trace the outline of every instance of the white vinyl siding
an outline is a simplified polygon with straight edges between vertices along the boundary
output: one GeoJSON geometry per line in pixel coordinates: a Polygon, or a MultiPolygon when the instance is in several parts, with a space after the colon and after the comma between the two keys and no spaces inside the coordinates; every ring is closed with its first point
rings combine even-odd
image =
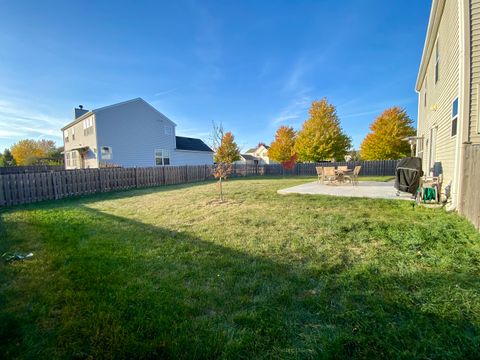
{"type": "Polygon", "coordinates": [[[189,151],[175,150],[173,153],[173,160],[172,158],[173,165],[213,165],[213,152],[195,151],[189,151]]]}
{"type": "MultiPolygon", "coordinates": [[[[428,83],[436,86],[429,86],[427,96],[427,106],[419,106],[419,117],[417,129],[417,136],[425,135],[423,154],[423,168],[426,173],[430,166],[431,157],[440,163],[444,177],[444,186],[453,180],[456,149],[456,138],[451,136],[452,118],[452,103],[459,95],[459,18],[457,1],[446,1],[433,49],[427,63],[425,78],[428,83]],[[435,69],[438,69],[438,80],[435,85],[435,69]],[[433,142],[429,139],[433,129],[435,140],[433,142]]],[[[419,93],[419,101],[422,105],[426,101],[419,93]]]]}
{"type": "MultiPolygon", "coordinates": [[[[111,160],[105,160],[99,159],[101,163],[107,163],[127,167],[147,167],[156,166],[155,155],[155,149],[159,149],[172,151],[176,148],[174,123],[142,100],[136,100],[117,106],[113,106],[100,111],[95,114],[95,122],[96,136],[100,150],[102,146],[108,146],[113,149],[114,155],[111,160]],[[172,135],[165,135],[165,126],[171,126],[172,135]]],[[[174,165],[173,160],[170,165],[174,165]]]]}

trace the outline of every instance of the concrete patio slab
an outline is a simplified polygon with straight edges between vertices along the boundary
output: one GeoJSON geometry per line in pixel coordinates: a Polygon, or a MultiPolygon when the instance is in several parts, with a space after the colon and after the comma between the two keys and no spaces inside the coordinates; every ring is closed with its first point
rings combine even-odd
{"type": "Polygon", "coordinates": [[[406,193],[400,193],[400,197],[396,195],[396,190],[394,187],[394,182],[386,182],[360,181],[357,186],[353,186],[349,183],[337,185],[333,184],[324,184],[317,181],[300,185],[284,189],[278,190],[278,194],[309,194],[324,195],[348,197],[361,197],[374,198],[391,199],[412,200],[411,194],[406,193]]]}

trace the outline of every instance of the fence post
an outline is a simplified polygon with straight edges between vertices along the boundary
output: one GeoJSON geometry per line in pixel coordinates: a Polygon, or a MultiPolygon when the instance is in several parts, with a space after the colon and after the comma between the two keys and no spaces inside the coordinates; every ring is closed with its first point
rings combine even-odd
{"type": "Polygon", "coordinates": [[[52,181],[54,196],[55,199],[58,199],[58,192],[57,185],[56,172],[51,172],[52,176],[52,181]]]}
{"type": "Polygon", "coordinates": [[[138,169],[139,168],[135,167],[135,186],[136,188],[140,187],[138,185],[138,169]]]}

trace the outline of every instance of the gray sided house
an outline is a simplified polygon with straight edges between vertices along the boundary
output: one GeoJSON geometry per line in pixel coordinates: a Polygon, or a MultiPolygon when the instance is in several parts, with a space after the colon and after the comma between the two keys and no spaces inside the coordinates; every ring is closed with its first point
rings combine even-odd
{"type": "Polygon", "coordinates": [[[206,165],[213,164],[213,151],[200,139],[176,136],[176,124],[141,98],[131,100],[89,111],[81,107],[74,109],[74,120],[62,129],[64,141],[65,165],[66,169],[94,168],[111,166],[134,167],[166,166],[173,165],[206,165]]]}

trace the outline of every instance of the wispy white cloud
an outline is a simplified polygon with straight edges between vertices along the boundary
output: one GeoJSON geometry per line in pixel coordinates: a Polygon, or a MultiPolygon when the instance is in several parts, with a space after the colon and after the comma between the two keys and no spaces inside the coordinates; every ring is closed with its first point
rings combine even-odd
{"type": "Polygon", "coordinates": [[[25,138],[41,139],[45,138],[61,142],[61,133],[60,128],[66,123],[65,119],[52,116],[50,114],[40,111],[35,111],[28,109],[19,102],[12,100],[0,99],[0,137],[3,146],[9,146],[20,139],[25,138]]]}
{"type": "Polygon", "coordinates": [[[350,113],[340,116],[344,119],[349,118],[359,117],[368,115],[379,114],[383,110],[381,109],[376,109],[374,110],[366,111],[362,111],[350,113]]]}
{"type": "Polygon", "coordinates": [[[270,122],[270,126],[287,125],[295,125],[299,121],[292,121],[300,118],[305,116],[308,108],[310,106],[312,99],[309,95],[302,91],[300,94],[277,114],[270,122]]]}
{"type": "Polygon", "coordinates": [[[9,130],[0,128],[0,138],[4,139],[8,139],[12,137],[24,136],[25,134],[24,132],[16,131],[9,130]]]}
{"type": "Polygon", "coordinates": [[[154,94],[154,96],[158,97],[160,96],[164,96],[168,94],[170,94],[178,90],[176,89],[178,88],[172,88],[167,90],[161,91],[160,91],[154,94]]]}
{"type": "Polygon", "coordinates": [[[394,99],[373,103],[369,103],[362,105],[361,97],[348,101],[342,104],[338,107],[340,112],[343,112],[340,110],[347,110],[345,114],[341,115],[341,119],[346,119],[350,118],[366,116],[371,115],[380,115],[384,110],[393,106],[399,106],[406,105],[412,102],[411,98],[398,99],[394,99]],[[351,106],[356,104],[360,104],[356,106],[351,106]]]}

